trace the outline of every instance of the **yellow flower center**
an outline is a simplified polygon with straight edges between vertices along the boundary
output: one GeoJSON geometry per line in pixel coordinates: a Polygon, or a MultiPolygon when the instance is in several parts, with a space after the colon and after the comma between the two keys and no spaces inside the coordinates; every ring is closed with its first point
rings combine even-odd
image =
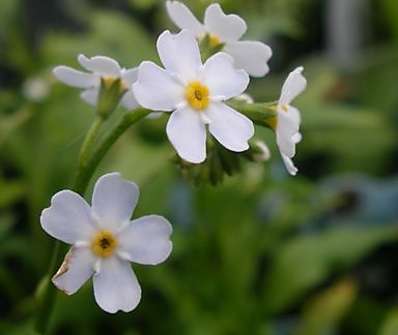
{"type": "Polygon", "coordinates": [[[209,42],[210,46],[214,48],[217,47],[221,44],[221,40],[218,36],[214,34],[210,34],[209,37],[209,42]]]}
{"type": "Polygon", "coordinates": [[[207,108],[209,104],[209,91],[208,87],[202,84],[198,81],[193,81],[187,85],[185,92],[185,97],[189,105],[196,110],[200,111],[207,108]]]}
{"type": "Polygon", "coordinates": [[[115,236],[112,232],[106,230],[102,230],[97,233],[92,240],[91,245],[91,249],[95,255],[99,257],[104,258],[111,256],[114,252],[118,244],[117,238],[115,236]]]}

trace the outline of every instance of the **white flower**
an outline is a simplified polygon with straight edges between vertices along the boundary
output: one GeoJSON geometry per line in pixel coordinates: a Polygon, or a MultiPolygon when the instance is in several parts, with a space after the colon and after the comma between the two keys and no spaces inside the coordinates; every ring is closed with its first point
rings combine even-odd
{"type": "Polygon", "coordinates": [[[169,16],[180,29],[187,29],[193,32],[198,39],[202,39],[207,33],[210,37],[210,41],[212,45],[224,44],[224,51],[229,54],[234,58],[236,67],[245,69],[251,75],[257,77],[261,77],[265,75],[269,72],[269,68],[267,64],[272,55],[271,49],[264,43],[257,41],[240,41],[241,38],[247,30],[247,26],[244,20],[240,17],[234,14],[226,15],[219,4],[212,4],[206,10],[204,20],[204,24],[200,23],[188,8],[180,2],[176,1],[167,1],[166,4],[169,16]]]}
{"type": "Polygon", "coordinates": [[[53,71],[56,78],[62,82],[70,86],[85,89],[81,94],[81,98],[89,104],[95,106],[96,106],[100,89],[101,78],[109,82],[121,78],[122,82],[122,85],[127,91],[122,98],[121,103],[124,107],[130,110],[137,108],[138,106],[137,102],[131,89],[131,87],[137,78],[137,68],[127,69],[121,68],[117,61],[105,56],[97,56],[90,58],[88,58],[82,54],[78,56],[78,61],[83,68],[89,72],[82,72],[66,66],[57,66],[53,71]]]}
{"type": "Polygon", "coordinates": [[[288,171],[292,175],[296,175],[298,170],[294,165],[292,161],[296,151],[295,146],[301,141],[302,137],[299,131],[299,127],[301,122],[301,118],[299,110],[292,106],[291,107],[291,102],[306,89],[307,82],[303,75],[302,76],[303,67],[299,67],[290,73],[283,86],[280,98],[277,107],[276,130],[276,140],[283,160],[288,171]]]}
{"type": "Polygon", "coordinates": [[[96,183],[93,194],[91,208],[80,195],[68,190],[59,191],[52,199],[51,206],[43,211],[41,217],[41,225],[48,234],[55,238],[72,245],[62,265],[52,280],[57,287],[69,295],[73,294],[92,276],[96,302],[102,309],[110,313],[114,313],[120,310],[127,312],[133,310],[139,303],[141,296],[141,289],[129,262],[154,265],[161,263],[167,259],[172,249],[172,243],[169,238],[173,230],[169,222],[163,217],[154,215],[146,216],[129,221],[139,197],[139,190],[136,184],[123,180],[117,172],[102,176],[96,183]]]}
{"type": "Polygon", "coordinates": [[[202,163],[206,157],[206,124],[210,133],[226,148],[235,152],[242,152],[249,148],[248,140],[254,135],[254,127],[252,121],[225,104],[224,101],[237,96],[244,92],[249,83],[249,77],[244,70],[234,69],[232,57],[224,53],[219,53],[209,58],[203,66],[201,59],[198,44],[191,32],[184,30],[175,36],[167,31],[160,36],[157,42],[157,47],[160,58],[165,68],[164,69],[151,62],[143,62],[139,68],[138,80],[133,86],[133,90],[138,102],[144,107],[156,111],[164,111],[173,112],[170,117],[166,129],[168,137],[179,155],[185,160],[192,163],[202,163]]]}

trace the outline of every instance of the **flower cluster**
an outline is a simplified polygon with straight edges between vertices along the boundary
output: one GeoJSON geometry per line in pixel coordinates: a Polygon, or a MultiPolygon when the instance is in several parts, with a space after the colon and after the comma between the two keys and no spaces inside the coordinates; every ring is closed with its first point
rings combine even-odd
{"type": "MultiPolygon", "coordinates": [[[[215,183],[222,179],[223,173],[230,174],[236,172],[240,156],[258,162],[270,159],[270,152],[265,142],[253,139],[256,124],[272,128],[276,135],[276,142],[287,170],[292,176],[298,172],[292,160],[296,151],[296,144],[301,141],[300,124],[300,112],[290,104],[306,88],[306,80],[302,74],[304,68],[300,67],[289,74],[277,103],[257,103],[245,93],[251,77],[264,77],[269,71],[268,62],[272,55],[271,48],[262,42],[241,40],[247,29],[245,21],[237,15],[226,15],[218,4],[211,4],[205,12],[204,23],[199,22],[186,6],[177,1],[167,1],[166,6],[170,17],[181,30],[176,34],[166,31],[159,36],[156,47],[162,66],[144,60],[137,68],[123,69],[116,60],[103,56],[87,57],[79,54],[78,61],[85,71],[79,71],[66,66],[57,66],[53,72],[57,79],[68,85],[82,89],[81,98],[89,104],[96,107],[98,115],[105,119],[118,104],[135,114],[164,113],[169,115],[166,130],[167,136],[180,158],[180,166],[193,172],[196,166],[201,170],[194,175],[206,175],[215,183]]],[[[60,191],[52,198],[51,206],[43,211],[41,218],[42,227],[50,235],[72,246],[59,270],[53,278],[53,283],[66,294],[73,294],[92,276],[95,298],[100,307],[110,313],[133,310],[140,301],[141,290],[129,262],[154,265],[167,260],[172,248],[170,237],[173,228],[164,217],[152,215],[129,221],[139,196],[138,187],[133,183],[124,180],[116,172],[102,177],[96,182],[90,207],[80,195],[69,190],[60,191]]]]}
{"type": "MultiPolygon", "coordinates": [[[[204,162],[208,156],[207,132],[226,149],[232,152],[239,153],[247,151],[250,146],[249,141],[254,135],[254,119],[231,106],[230,101],[237,100],[246,90],[249,84],[249,76],[264,77],[269,71],[268,62],[272,55],[270,47],[259,41],[240,40],[248,28],[245,21],[236,14],[225,14],[219,4],[212,4],[206,10],[202,24],[185,5],[177,1],[167,1],[166,5],[169,16],[182,31],[175,35],[166,31],[159,36],[157,43],[158,54],[164,67],[160,67],[152,62],[144,61],[136,68],[124,69],[116,61],[104,56],[89,58],[79,54],[78,61],[87,72],[81,72],[65,66],[59,66],[54,69],[55,76],[61,81],[69,85],[84,89],[80,97],[91,105],[96,105],[99,96],[101,80],[109,84],[119,78],[124,91],[120,104],[131,111],[141,106],[154,112],[165,112],[170,114],[166,129],[168,138],[183,161],[195,164],[204,162]],[[202,47],[215,51],[206,59],[201,59],[202,47]]],[[[299,131],[300,121],[300,112],[290,105],[291,101],[305,89],[306,81],[302,74],[304,68],[300,67],[290,73],[282,89],[282,93],[278,103],[274,107],[276,114],[267,124],[275,130],[277,144],[283,160],[289,173],[295,176],[297,169],[291,161],[295,154],[295,146],[302,139],[299,131]]]]}

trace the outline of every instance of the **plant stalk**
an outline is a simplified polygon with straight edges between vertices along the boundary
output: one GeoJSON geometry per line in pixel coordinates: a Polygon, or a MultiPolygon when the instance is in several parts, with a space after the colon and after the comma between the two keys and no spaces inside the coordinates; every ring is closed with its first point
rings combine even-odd
{"type": "MultiPolygon", "coordinates": [[[[78,171],[73,185],[72,190],[82,195],[86,192],[88,185],[98,166],[106,154],[112,146],[128,128],[149,114],[151,111],[144,109],[138,109],[124,115],[117,125],[107,134],[103,140],[90,156],[90,152],[95,143],[104,120],[100,117],[97,118],[88,132],[81,148],[78,171]]],[[[51,282],[51,278],[54,273],[61,262],[66,250],[65,245],[57,240],[54,245],[53,254],[49,269],[47,274],[43,281],[43,285],[40,291],[41,298],[39,302],[37,317],[35,321],[35,330],[41,335],[47,335],[49,330],[49,324],[56,300],[57,295],[57,291],[51,282]]]]}

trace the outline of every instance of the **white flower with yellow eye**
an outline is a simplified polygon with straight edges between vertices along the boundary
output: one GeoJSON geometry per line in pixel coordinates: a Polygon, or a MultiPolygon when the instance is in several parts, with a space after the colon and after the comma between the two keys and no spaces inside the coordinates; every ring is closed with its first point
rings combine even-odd
{"type": "Polygon", "coordinates": [[[136,184],[123,180],[117,172],[101,176],[94,187],[91,208],[80,195],[68,190],[59,191],[52,199],[51,206],[43,211],[40,219],[43,228],[50,236],[72,245],[61,267],[52,280],[57,287],[69,295],[74,294],[92,276],[95,297],[97,304],[104,310],[110,313],[114,313],[120,310],[127,312],[133,310],[139,303],[141,296],[141,289],[136,277],[130,266],[130,262],[142,264],[155,265],[164,262],[170,254],[172,249],[170,238],[172,227],[164,217],[153,215],[146,216],[129,221],[139,197],[139,190],[136,184]]]}
{"type": "Polygon", "coordinates": [[[215,46],[223,44],[224,46],[223,51],[231,55],[234,59],[236,67],[245,69],[251,76],[260,77],[265,75],[269,72],[269,68],[267,64],[272,55],[270,47],[263,43],[258,41],[254,41],[240,40],[246,31],[247,26],[244,20],[239,16],[234,14],[226,15],[219,4],[212,4],[206,10],[204,18],[204,23],[199,22],[187,6],[177,1],[167,1],[166,4],[168,13],[173,22],[181,29],[187,29],[193,32],[198,39],[202,39],[204,36],[209,35],[211,45],[215,46]]]}
{"type": "Polygon", "coordinates": [[[296,175],[298,170],[295,166],[292,161],[296,151],[296,144],[300,142],[303,137],[299,131],[301,120],[301,118],[299,110],[291,105],[291,102],[306,89],[307,82],[302,74],[303,70],[303,67],[299,67],[290,73],[283,86],[280,98],[278,102],[277,109],[276,125],[274,126],[276,134],[276,140],[283,160],[288,172],[292,175],[296,175]]]}
{"type": "Polygon", "coordinates": [[[70,86],[80,88],[84,90],[81,94],[81,98],[90,105],[96,106],[100,92],[101,78],[109,83],[117,79],[121,79],[122,86],[126,91],[121,100],[121,105],[130,110],[135,109],[139,107],[131,89],[132,85],[137,80],[137,68],[127,69],[121,68],[117,61],[105,56],[97,56],[89,58],[81,54],[78,57],[78,61],[83,68],[89,72],[84,72],[76,70],[67,66],[57,66],[53,71],[56,78],[62,82],[70,86]]]}
{"type": "Polygon", "coordinates": [[[184,30],[175,36],[167,31],[160,36],[157,42],[157,47],[160,58],[165,68],[164,69],[151,62],[145,61],[139,67],[138,79],[133,86],[133,90],[139,104],[148,109],[156,111],[172,112],[168,122],[166,131],[169,139],[182,159],[192,163],[202,163],[206,158],[206,124],[210,132],[225,148],[235,152],[242,152],[249,148],[248,140],[254,135],[254,127],[252,121],[225,104],[224,101],[242,94],[249,84],[249,77],[244,70],[237,70],[233,65],[233,58],[224,53],[219,53],[211,57],[202,65],[198,44],[191,32],[184,30]]]}

